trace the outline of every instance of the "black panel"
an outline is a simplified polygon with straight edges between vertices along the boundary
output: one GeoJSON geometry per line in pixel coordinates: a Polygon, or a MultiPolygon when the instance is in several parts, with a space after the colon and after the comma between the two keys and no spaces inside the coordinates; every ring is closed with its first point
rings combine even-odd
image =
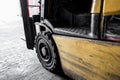
{"type": "Polygon", "coordinates": [[[27,4],[27,0],[20,0],[21,5],[22,17],[23,17],[24,29],[26,40],[27,48],[29,49],[33,49],[34,45],[34,39],[33,41],[34,33],[33,35],[34,30],[32,24],[33,26],[32,22],[33,21],[29,18],[27,4]]]}
{"type": "Polygon", "coordinates": [[[108,24],[108,28],[107,33],[110,33],[115,35],[119,35],[120,37],[120,15],[115,15],[117,16],[111,16],[109,21],[108,24]]]}
{"type": "Polygon", "coordinates": [[[91,16],[91,14],[89,13],[85,13],[83,14],[73,15],[74,20],[73,18],[74,26],[76,27],[80,27],[78,28],[82,27],[85,28],[83,27],[88,27],[90,29],[91,16]]]}
{"type": "Polygon", "coordinates": [[[54,18],[54,14],[55,10],[54,12],[55,9],[53,8],[56,8],[55,5],[54,5],[56,0],[45,0],[45,6],[44,17],[48,19],[50,19],[54,18]]]}
{"type": "Polygon", "coordinates": [[[105,17],[104,24],[104,38],[109,40],[116,41],[120,41],[120,15],[113,15],[109,16],[105,16],[104,19],[105,17]]]}
{"type": "Polygon", "coordinates": [[[32,20],[33,18],[33,22],[40,22],[40,15],[33,15],[32,20]]]}
{"type": "Polygon", "coordinates": [[[67,26],[72,26],[72,13],[69,12],[66,8],[63,7],[59,8],[59,9],[58,13],[56,17],[58,21],[59,26],[61,24],[63,24],[67,26]]]}
{"type": "Polygon", "coordinates": [[[92,0],[72,0],[72,13],[75,14],[86,13],[90,13],[91,9],[92,0]]]}

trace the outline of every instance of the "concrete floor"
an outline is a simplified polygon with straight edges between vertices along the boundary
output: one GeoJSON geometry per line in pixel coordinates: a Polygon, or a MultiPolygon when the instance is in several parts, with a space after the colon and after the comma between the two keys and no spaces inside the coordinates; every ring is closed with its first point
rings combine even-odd
{"type": "Polygon", "coordinates": [[[25,41],[24,41],[20,38],[24,36],[22,21],[22,18],[20,17],[15,18],[17,19],[2,20],[1,18],[0,23],[0,80],[69,80],[68,78],[51,73],[44,69],[41,65],[37,58],[35,51],[29,50],[26,48],[25,41]]]}

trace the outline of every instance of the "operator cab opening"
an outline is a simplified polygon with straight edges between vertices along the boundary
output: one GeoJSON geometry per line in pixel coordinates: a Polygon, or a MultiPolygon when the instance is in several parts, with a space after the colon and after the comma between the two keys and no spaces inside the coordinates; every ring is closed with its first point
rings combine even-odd
{"type": "Polygon", "coordinates": [[[52,24],[53,25],[55,30],[54,29],[55,33],[68,35],[73,36],[71,35],[76,36],[86,37],[90,36],[88,35],[90,32],[90,30],[91,26],[90,28],[91,19],[91,15],[90,11],[91,13],[92,0],[53,0],[53,2],[52,2],[48,0],[46,0],[45,9],[45,18],[49,20],[52,24]]]}

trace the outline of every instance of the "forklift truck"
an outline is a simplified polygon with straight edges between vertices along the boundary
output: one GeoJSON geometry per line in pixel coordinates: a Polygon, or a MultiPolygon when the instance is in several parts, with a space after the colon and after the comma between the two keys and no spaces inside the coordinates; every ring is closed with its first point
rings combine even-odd
{"type": "Polygon", "coordinates": [[[52,72],[59,72],[63,69],[64,73],[73,79],[78,80],[120,80],[120,4],[120,0],[20,0],[22,13],[23,18],[24,28],[26,39],[27,49],[31,49],[35,48],[39,60],[44,68],[52,72]]]}

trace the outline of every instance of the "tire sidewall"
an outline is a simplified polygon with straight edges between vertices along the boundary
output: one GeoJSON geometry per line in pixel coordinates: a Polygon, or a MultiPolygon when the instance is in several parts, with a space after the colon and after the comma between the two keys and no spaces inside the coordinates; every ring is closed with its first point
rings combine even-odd
{"type": "Polygon", "coordinates": [[[55,47],[52,42],[53,42],[52,37],[48,36],[50,37],[49,39],[47,34],[46,36],[44,35],[38,35],[37,39],[36,40],[36,49],[37,55],[39,59],[39,60],[44,68],[45,68],[50,71],[54,71],[55,67],[56,69],[57,63],[57,58],[54,48],[55,50],[55,47]],[[48,47],[49,47],[50,51],[50,54],[52,58],[50,63],[49,64],[42,60],[41,58],[41,54],[39,49],[39,45],[41,42],[40,41],[42,40],[46,42],[48,47]]]}

